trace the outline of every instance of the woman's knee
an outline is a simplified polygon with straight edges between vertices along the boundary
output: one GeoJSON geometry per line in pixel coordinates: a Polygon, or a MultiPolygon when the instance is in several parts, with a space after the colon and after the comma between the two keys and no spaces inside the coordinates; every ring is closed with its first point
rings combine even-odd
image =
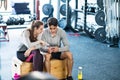
{"type": "Polygon", "coordinates": [[[34,54],[34,55],[38,56],[43,57],[43,55],[39,52],[34,54]]]}
{"type": "Polygon", "coordinates": [[[40,53],[40,52],[37,48],[36,50],[32,50],[31,53],[33,54],[40,53]]]}
{"type": "Polygon", "coordinates": [[[32,54],[34,54],[33,58],[34,60],[38,60],[42,61],[43,60],[43,56],[44,55],[40,54],[40,51],[36,51],[34,50],[32,54]]]}

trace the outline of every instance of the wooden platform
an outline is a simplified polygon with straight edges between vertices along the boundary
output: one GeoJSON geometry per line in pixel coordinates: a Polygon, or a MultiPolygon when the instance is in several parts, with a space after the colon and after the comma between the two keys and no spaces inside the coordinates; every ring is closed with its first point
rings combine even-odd
{"type": "Polygon", "coordinates": [[[27,74],[32,71],[32,63],[28,62],[23,62],[18,59],[15,57],[14,57],[12,61],[12,78],[13,78],[15,74],[20,75],[22,76],[27,74]]]}
{"type": "Polygon", "coordinates": [[[21,70],[19,71],[21,71],[21,75],[25,75],[32,71],[32,63],[28,62],[23,62],[21,66],[21,70]]]}
{"type": "Polygon", "coordinates": [[[51,60],[51,74],[57,78],[60,79],[65,79],[67,75],[67,71],[66,60],[51,60]]]}
{"type": "MultiPolygon", "coordinates": [[[[58,79],[65,79],[67,75],[67,69],[66,64],[66,60],[59,60],[53,59],[55,60],[51,60],[51,75],[52,75],[58,79]]],[[[27,74],[32,71],[32,63],[28,62],[22,62],[16,58],[14,58],[12,62],[12,77],[14,77],[14,74],[17,73],[17,74],[22,76],[27,74]]]]}

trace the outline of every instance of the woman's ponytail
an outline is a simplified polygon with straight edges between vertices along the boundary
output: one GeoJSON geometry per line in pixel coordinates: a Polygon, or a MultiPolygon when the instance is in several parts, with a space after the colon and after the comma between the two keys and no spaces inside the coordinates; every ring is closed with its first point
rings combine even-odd
{"type": "Polygon", "coordinates": [[[43,25],[43,22],[42,22],[38,20],[33,20],[35,21],[32,21],[31,25],[31,29],[29,30],[30,34],[30,38],[31,42],[33,42],[37,40],[36,36],[35,38],[34,35],[34,29],[37,28],[37,29],[41,26],[39,25],[43,25]]]}

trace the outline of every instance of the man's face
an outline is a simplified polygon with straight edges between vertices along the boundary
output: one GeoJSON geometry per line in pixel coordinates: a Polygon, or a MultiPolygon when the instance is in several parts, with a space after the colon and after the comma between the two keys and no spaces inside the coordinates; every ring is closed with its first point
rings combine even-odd
{"type": "Polygon", "coordinates": [[[49,27],[50,31],[52,34],[56,34],[57,30],[57,26],[52,25],[50,26],[49,27]]]}

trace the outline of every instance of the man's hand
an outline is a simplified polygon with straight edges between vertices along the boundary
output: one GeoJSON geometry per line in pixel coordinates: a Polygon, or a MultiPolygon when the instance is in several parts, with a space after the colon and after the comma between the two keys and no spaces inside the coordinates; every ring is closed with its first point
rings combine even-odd
{"type": "Polygon", "coordinates": [[[56,47],[51,47],[52,52],[58,52],[59,51],[59,47],[55,46],[56,47]]]}
{"type": "Polygon", "coordinates": [[[49,47],[48,49],[48,53],[57,52],[59,51],[59,47],[55,46],[56,47],[49,47]]]}
{"type": "Polygon", "coordinates": [[[52,52],[52,47],[49,47],[48,49],[48,53],[52,53],[53,51],[52,52]]]}

